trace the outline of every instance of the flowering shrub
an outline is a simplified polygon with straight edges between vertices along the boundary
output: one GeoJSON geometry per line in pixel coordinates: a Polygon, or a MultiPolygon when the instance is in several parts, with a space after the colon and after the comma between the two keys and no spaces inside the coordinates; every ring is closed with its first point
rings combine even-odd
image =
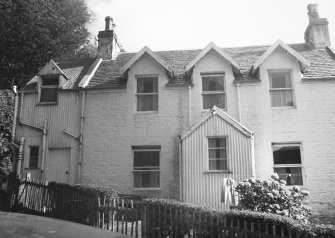
{"type": "Polygon", "coordinates": [[[231,207],[234,209],[258,211],[263,212],[267,212],[290,217],[296,220],[307,222],[310,215],[310,208],[302,204],[305,198],[309,196],[309,192],[306,190],[302,190],[299,186],[287,187],[285,180],[279,180],[278,174],[273,174],[270,179],[256,178],[258,179],[251,178],[240,183],[237,185],[236,190],[239,195],[239,205],[231,207]]]}

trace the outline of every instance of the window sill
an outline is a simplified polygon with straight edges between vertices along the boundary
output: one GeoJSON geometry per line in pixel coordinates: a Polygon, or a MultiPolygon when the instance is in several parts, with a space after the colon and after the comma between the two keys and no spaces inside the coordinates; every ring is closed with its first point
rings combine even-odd
{"type": "Polygon", "coordinates": [[[282,107],[271,107],[271,109],[276,110],[284,110],[291,109],[295,109],[298,107],[294,106],[284,106],[282,107]]]}
{"type": "Polygon", "coordinates": [[[36,168],[32,167],[33,168],[29,167],[28,168],[24,168],[24,170],[40,170],[40,168],[36,168]]]}
{"type": "Polygon", "coordinates": [[[158,111],[136,111],[135,114],[158,114],[158,111]]]}
{"type": "Polygon", "coordinates": [[[234,172],[227,170],[209,170],[202,172],[205,174],[220,173],[227,173],[231,174],[234,172]]]}
{"type": "Polygon", "coordinates": [[[58,102],[41,102],[35,105],[36,106],[47,106],[58,105],[58,102]]]}
{"type": "Polygon", "coordinates": [[[134,191],[159,191],[162,189],[158,188],[133,188],[134,191]]]}

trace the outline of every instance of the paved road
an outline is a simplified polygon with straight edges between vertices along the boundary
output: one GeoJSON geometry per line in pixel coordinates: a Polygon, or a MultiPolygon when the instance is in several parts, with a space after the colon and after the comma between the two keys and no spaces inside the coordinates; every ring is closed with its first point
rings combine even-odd
{"type": "Polygon", "coordinates": [[[4,212],[0,212],[0,238],[68,238],[115,238],[128,237],[123,235],[101,229],[66,221],[38,216],[29,215],[25,214],[4,212]]]}

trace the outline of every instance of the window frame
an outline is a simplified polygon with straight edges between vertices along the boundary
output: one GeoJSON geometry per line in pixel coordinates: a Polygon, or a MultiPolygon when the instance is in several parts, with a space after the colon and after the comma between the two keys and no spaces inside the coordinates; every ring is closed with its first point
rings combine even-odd
{"type": "MultiPolygon", "coordinates": [[[[300,142],[281,142],[279,143],[273,143],[271,144],[273,163],[273,170],[275,173],[275,168],[301,168],[301,176],[302,184],[300,185],[286,185],[289,186],[304,186],[304,168],[303,163],[304,165],[303,156],[303,150],[302,143],[300,142]],[[300,157],[301,163],[299,164],[275,164],[274,161],[274,146],[278,146],[295,147],[299,147],[300,153],[300,157]]],[[[288,181],[286,180],[285,180],[286,182],[288,181]]]]}
{"type": "MultiPolygon", "coordinates": [[[[207,136],[207,171],[206,171],[207,173],[216,172],[229,172],[229,166],[228,162],[229,156],[229,147],[228,136],[207,136]],[[210,158],[210,152],[209,154],[210,149],[222,149],[220,148],[225,148],[226,152],[226,158],[222,158],[223,161],[226,161],[226,169],[219,170],[217,169],[210,169],[209,163],[211,159],[210,158]],[[209,148],[209,139],[225,139],[225,147],[217,147],[209,148]]],[[[218,160],[218,158],[214,159],[211,160],[218,160]]],[[[219,158],[220,160],[222,159],[220,158],[219,158]]]]}
{"type": "MultiPolygon", "coordinates": [[[[160,190],[161,188],[161,147],[159,146],[132,146],[132,158],[133,166],[132,173],[132,189],[135,190],[160,190]],[[148,151],[152,152],[153,151],[158,151],[159,156],[158,160],[159,164],[158,169],[135,169],[134,163],[135,161],[135,152],[137,152],[138,151],[144,152],[148,151]],[[158,172],[159,176],[159,187],[135,187],[134,180],[136,171],[137,172],[158,172]]],[[[152,168],[156,168],[158,166],[151,166],[152,168]]],[[[139,167],[142,168],[144,167],[139,167]]]]}
{"type": "Polygon", "coordinates": [[[28,169],[39,169],[39,164],[40,150],[40,146],[38,145],[30,145],[29,148],[29,156],[28,165],[28,169]],[[32,157],[36,158],[37,160],[36,167],[32,167],[31,165],[31,161],[32,157]],[[32,156],[31,154],[32,150],[32,148],[37,148],[37,153],[38,151],[37,157],[36,155],[32,156]]]}
{"type": "Polygon", "coordinates": [[[40,76],[39,96],[39,104],[57,104],[58,102],[58,91],[60,83],[60,75],[56,74],[58,75],[44,75],[40,76]],[[45,89],[55,89],[56,91],[56,100],[54,101],[41,101],[42,97],[42,91],[45,89]],[[58,84],[56,85],[43,85],[44,80],[55,79],[57,78],[58,82],[58,84]]]}
{"type": "Polygon", "coordinates": [[[269,82],[268,80],[269,86],[270,105],[272,109],[281,108],[296,108],[295,92],[294,85],[292,70],[293,69],[286,68],[282,68],[284,69],[268,69],[268,74],[269,82]],[[292,93],[292,106],[283,105],[279,106],[272,106],[271,92],[275,92],[278,91],[291,91],[292,93]],[[273,73],[288,73],[289,77],[290,75],[291,88],[271,88],[272,76],[273,73]]]}
{"type": "MultiPolygon", "coordinates": [[[[224,108],[220,107],[220,109],[225,110],[227,110],[227,106],[226,81],[225,72],[203,72],[205,73],[200,73],[201,79],[201,86],[202,104],[202,110],[209,110],[212,108],[204,108],[204,95],[216,95],[223,94],[224,98],[224,108]],[[222,76],[223,80],[223,85],[224,89],[222,90],[204,91],[203,78],[204,77],[209,77],[211,76],[222,76]]],[[[219,107],[218,105],[215,106],[219,107]]]]}
{"type": "Polygon", "coordinates": [[[136,97],[135,104],[135,109],[136,113],[145,113],[158,112],[159,110],[159,75],[157,74],[148,74],[146,75],[139,75],[135,76],[136,78],[136,88],[135,99],[136,97]],[[148,96],[151,95],[157,95],[157,110],[151,110],[143,111],[138,110],[138,97],[141,96],[148,96]],[[157,92],[147,93],[139,93],[138,86],[138,80],[141,79],[147,79],[149,78],[153,78],[151,79],[157,80],[157,92]]]}

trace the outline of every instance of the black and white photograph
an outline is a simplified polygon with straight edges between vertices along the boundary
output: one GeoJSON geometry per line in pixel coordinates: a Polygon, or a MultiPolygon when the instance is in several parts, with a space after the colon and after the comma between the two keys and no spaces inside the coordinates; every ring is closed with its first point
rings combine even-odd
{"type": "Polygon", "coordinates": [[[112,238],[116,237],[161,238],[335,238],[335,46],[335,1],[331,0],[114,0],[0,0],[0,238],[112,238]]]}

